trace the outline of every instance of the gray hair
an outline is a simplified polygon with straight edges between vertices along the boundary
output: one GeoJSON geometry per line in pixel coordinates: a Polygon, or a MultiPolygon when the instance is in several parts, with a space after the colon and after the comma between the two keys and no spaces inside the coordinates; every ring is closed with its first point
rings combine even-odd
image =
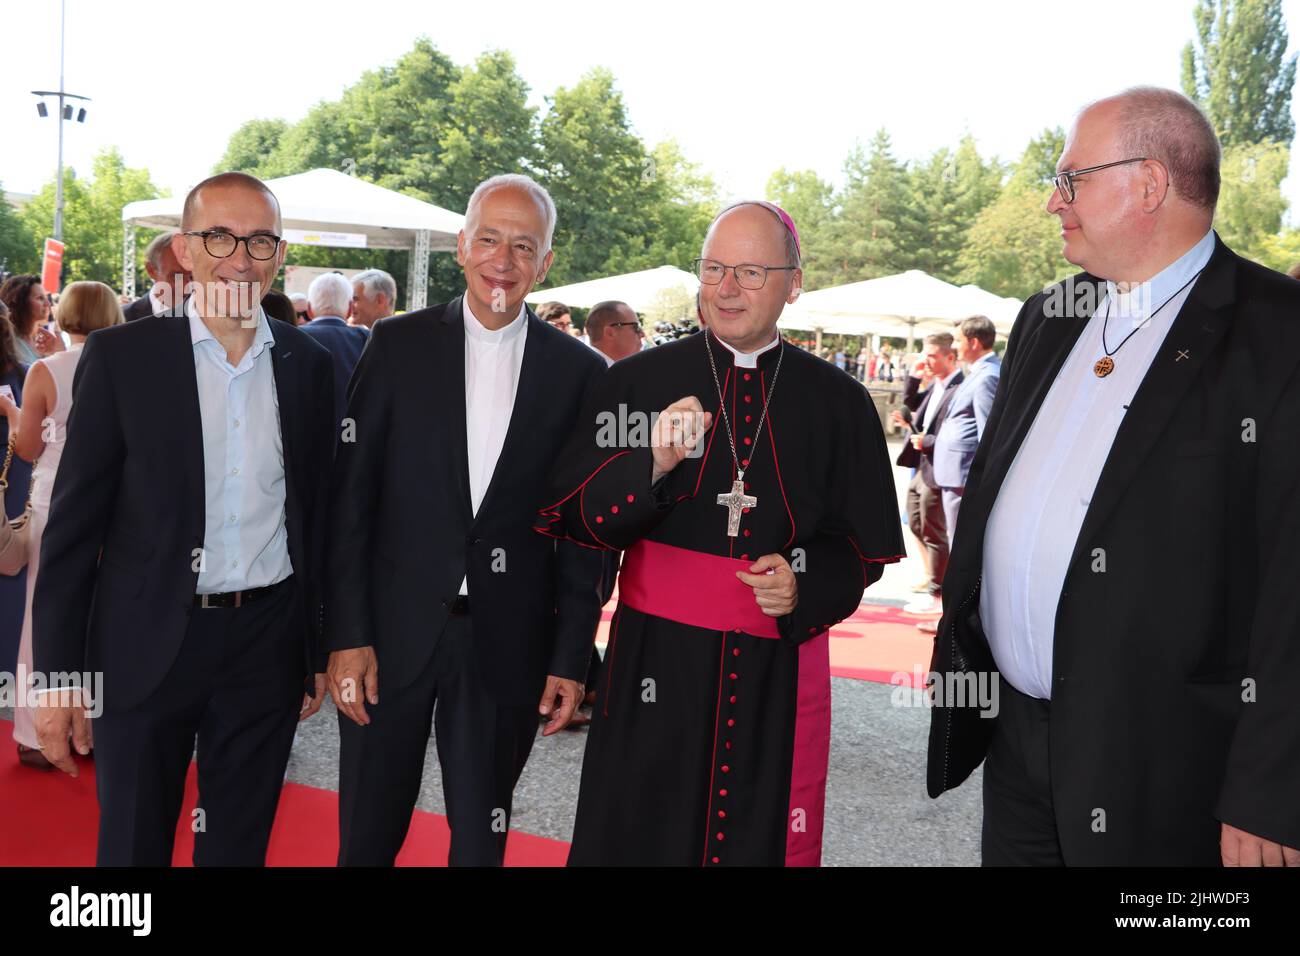
{"type": "Polygon", "coordinates": [[[1210,122],[1200,107],[1182,93],[1158,87],[1144,86],[1128,89],[1111,98],[1120,102],[1120,138],[1127,156],[1156,159],[1168,168],[1172,189],[1186,202],[1210,212],[1214,211],[1220,191],[1220,145],[1210,122]]]}
{"type": "Polygon", "coordinates": [[[299,292],[295,292],[288,296],[291,302],[294,303],[295,307],[300,304],[308,304],[307,296],[303,293],[299,292]]]}
{"type": "Polygon", "coordinates": [[[174,238],[180,233],[176,230],[168,230],[158,234],[147,246],[145,252],[145,261],[156,270],[162,270],[162,258],[164,250],[170,246],[174,238]]]}
{"type": "Polygon", "coordinates": [[[381,292],[385,295],[390,306],[395,306],[397,295],[397,288],[394,278],[388,273],[379,269],[368,269],[352,277],[353,286],[360,285],[367,297],[372,299],[381,292]]]}
{"type": "Polygon", "coordinates": [[[557,217],[555,204],[547,190],[530,177],[522,174],[501,174],[489,178],[478,185],[473,191],[466,207],[465,219],[467,227],[481,201],[490,193],[500,189],[509,188],[518,189],[527,193],[542,204],[545,214],[545,234],[541,251],[542,256],[550,250],[557,217]]]}
{"type": "Polygon", "coordinates": [[[340,273],[332,272],[320,275],[311,282],[307,294],[308,301],[314,316],[332,315],[342,317],[347,315],[353,294],[352,284],[340,273]]]}

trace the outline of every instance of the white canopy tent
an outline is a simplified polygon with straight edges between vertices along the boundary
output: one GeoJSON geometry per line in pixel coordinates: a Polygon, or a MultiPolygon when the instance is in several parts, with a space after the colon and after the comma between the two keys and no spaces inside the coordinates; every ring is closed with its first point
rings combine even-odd
{"type": "Polygon", "coordinates": [[[615,300],[626,302],[635,312],[646,313],[665,292],[680,291],[693,298],[700,284],[693,274],[672,266],[665,265],[657,268],[603,278],[547,289],[536,290],[525,298],[527,302],[535,304],[554,301],[581,308],[589,308],[603,301],[615,300]]]}
{"type": "MultiPolygon", "coordinates": [[[[407,286],[407,307],[410,311],[425,306],[430,251],[454,251],[457,234],[464,224],[463,215],[334,170],[316,169],[265,182],[280,203],[285,237],[291,243],[320,246],[409,250],[411,255],[407,286]]],[[[123,208],[123,293],[135,296],[135,228],[179,229],[183,197],[131,202],[123,208]]]]}
{"type": "Polygon", "coordinates": [[[814,330],[821,334],[908,336],[910,351],[917,332],[948,331],[955,322],[975,314],[987,315],[1001,334],[1007,333],[1020,307],[1018,300],[1001,298],[972,285],[957,287],[916,269],[899,274],[808,292],[785,310],[779,324],[784,329],[814,330]]]}

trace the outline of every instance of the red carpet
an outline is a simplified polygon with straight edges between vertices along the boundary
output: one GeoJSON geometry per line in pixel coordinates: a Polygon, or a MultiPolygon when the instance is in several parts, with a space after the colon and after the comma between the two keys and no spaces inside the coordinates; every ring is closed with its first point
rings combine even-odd
{"type": "MultiPolygon", "coordinates": [[[[10,736],[10,723],[0,723],[0,837],[0,866],[94,866],[98,821],[93,760],[79,760],[80,776],[74,780],[63,773],[39,773],[19,765],[10,736]]],[[[337,855],[337,793],[287,782],[284,788],[268,853],[268,866],[334,866],[337,855]]],[[[397,866],[445,866],[450,837],[444,816],[416,810],[405,845],[397,860],[397,866]]],[[[507,838],[506,866],[562,866],[567,858],[569,844],[514,831],[507,838]]],[[[191,765],[173,859],[174,866],[192,866],[193,834],[190,828],[191,812],[197,800],[195,767],[191,765]]]]}

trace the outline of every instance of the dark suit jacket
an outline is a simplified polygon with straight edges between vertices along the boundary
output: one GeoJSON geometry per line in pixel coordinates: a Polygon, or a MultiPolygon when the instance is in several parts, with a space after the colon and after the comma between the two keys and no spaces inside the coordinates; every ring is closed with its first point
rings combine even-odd
{"type": "MultiPolygon", "coordinates": [[[[37,671],[102,671],[105,708],[123,711],[144,700],[163,681],[183,641],[198,582],[197,550],[204,546],[205,484],[200,410],[189,322],[185,316],[156,316],[96,331],[88,337],[76,371],[66,445],[54,485],[49,520],[43,535],[34,603],[33,655],[37,671]]],[[[303,675],[319,664],[316,636],[320,625],[320,587],[329,462],[337,423],[332,414],[332,376],[328,354],[307,336],[285,323],[270,322],[276,345],[270,349],[280,416],[286,484],[286,523],[290,558],[308,622],[303,638],[303,675]]]]}
{"type": "Polygon", "coordinates": [[[335,402],[336,420],[341,420],[346,404],[346,392],[348,383],[369,337],[369,331],[362,327],[350,326],[339,316],[321,316],[301,327],[302,331],[311,336],[329,352],[333,361],[335,386],[335,402]]]}
{"type": "Polygon", "coordinates": [[[933,470],[934,440],[947,416],[958,387],[963,382],[963,373],[959,370],[954,373],[940,399],[940,406],[929,428],[922,430],[919,426],[924,422],[929,404],[935,392],[933,384],[923,392],[918,391],[920,379],[909,375],[904,387],[903,403],[912,411],[911,420],[913,428],[929,439],[921,451],[914,448],[908,439],[895,462],[898,466],[918,469],[925,484],[932,489],[939,489],[933,470]]]}
{"type": "Polygon", "coordinates": [[[526,342],[515,403],[501,455],[477,515],[472,514],[467,461],[464,329],[462,299],[377,322],[350,384],[346,417],[355,422],[355,441],[339,442],[333,474],[333,518],[329,552],[328,645],[331,650],[374,646],[385,687],[401,688],[415,679],[430,659],[464,575],[467,579],[479,676],[495,699],[502,704],[537,704],[548,674],[583,681],[600,615],[601,553],[534,533],[535,513],[545,505],[550,469],[573,428],[585,391],[606,368],[598,353],[528,313],[526,342]]]}
{"type": "MultiPolygon", "coordinates": [[[[1055,624],[1050,734],[1051,782],[1062,851],[1071,864],[1217,864],[1219,820],[1292,847],[1300,846],[1300,599],[1296,542],[1300,531],[1300,284],[1233,254],[1220,242],[1154,359],[1120,426],[1083,523],[1059,600],[1055,624]],[[1092,830],[1098,807],[1106,812],[1104,833],[1092,830]]],[[[932,667],[941,679],[993,670],[979,611],[984,533],[1000,487],[1035,417],[1089,315],[1045,317],[1051,303],[1074,302],[1093,278],[1084,274],[1027,300],[1011,334],[993,409],[971,468],[954,548],[944,581],[945,601],[932,667]]],[[[927,789],[932,797],[961,783],[984,758],[995,723],[972,707],[944,706],[932,710],[927,789]]]]}
{"type": "Polygon", "coordinates": [[[154,302],[147,293],[122,308],[126,323],[148,317],[154,315],[154,302]]]}

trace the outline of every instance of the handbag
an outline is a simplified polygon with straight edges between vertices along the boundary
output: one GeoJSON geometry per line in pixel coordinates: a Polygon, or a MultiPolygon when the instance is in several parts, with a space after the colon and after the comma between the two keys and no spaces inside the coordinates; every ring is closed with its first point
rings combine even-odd
{"type": "MultiPolygon", "coordinates": [[[[30,544],[30,521],[32,513],[31,490],[35,482],[33,477],[24,511],[17,517],[12,519],[0,514],[5,520],[0,521],[0,574],[11,576],[18,574],[28,564],[30,544]]],[[[0,468],[0,502],[2,502],[8,486],[8,475],[14,452],[16,436],[10,435],[3,464],[0,468]]]]}

